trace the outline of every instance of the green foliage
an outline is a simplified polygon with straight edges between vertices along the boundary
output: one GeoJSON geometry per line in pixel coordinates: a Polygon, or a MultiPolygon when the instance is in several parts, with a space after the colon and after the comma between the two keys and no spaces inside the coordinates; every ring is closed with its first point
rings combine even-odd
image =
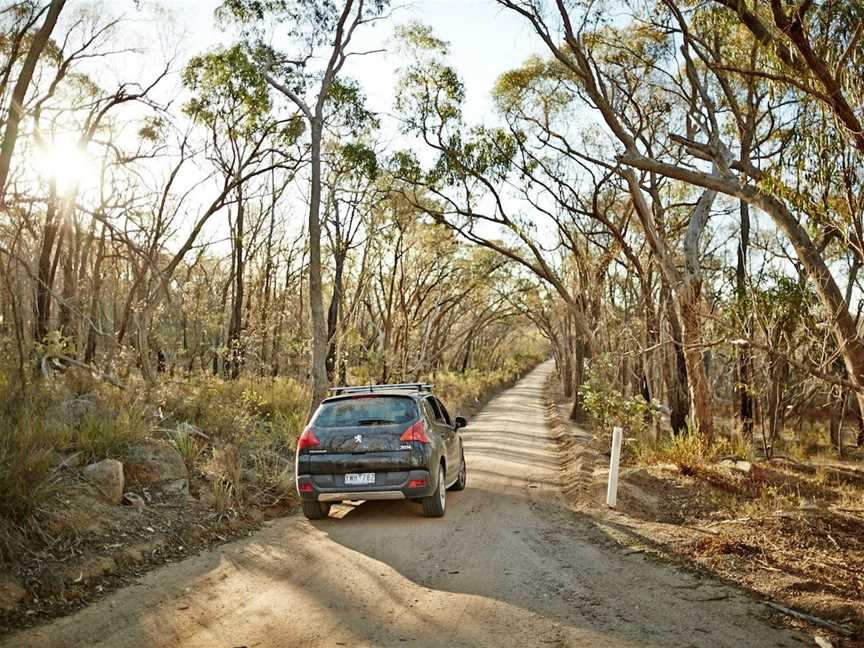
{"type": "Polygon", "coordinates": [[[379,121],[376,114],[366,109],[366,98],[361,89],[358,82],[352,79],[345,79],[335,78],[331,84],[328,93],[329,120],[339,123],[347,127],[353,134],[358,134],[364,131],[373,130],[379,128],[379,121]]]}
{"type": "Polygon", "coordinates": [[[0,520],[5,519],[20,523],[26,522],[53,493],[51,477],[55,448],[62,440],[62,436],[45,428],[38,416],[33,416],[33,409],[20,410],[16,415],[0,414],[0,520]]]}
{"type": "Polygon", "coordinates": [[[261,378],[250,376],[228,381],[208,375],[195,375],[178,382],[165,382],[159,386],[154,396],[161,407],[174,420],[191,422],[211,437],[228,440],[238,441],[255,434],[265,434],[287,439],[299,437],[309,404],[308,387],[288,378],[261,378]]]}
{"type": "Polygon", "coordinates": [[[47,358],[60,358],[70,354],[74,354],[74,344],[70,338],[63,335],[61,331],[57,330],[53,330],[48,332],[44,339],[35,343],[35,350],[37,355],[47,358]]]}
{"type": "MultiPolygon", "coordinates": [[[[79,453],[81,462],[87,463],[108,457],[121,458],[128,446],[146,436],[150,426],[148,412],[136,392],[127,393],[98,381],[87,372],[70,371],[67,375],[30,385],[24,394],[12,388],[5,374],[0,372],[0,517],[25,523],[53,493],[55,468],[66,455],[79,453]]],[[[53,353],[52,346],[63,345],[62,338],[50,336],[43,348],[44,353],[53,353]]]]}
{"type": "Polygon", "coordinates": [[[461,107],[465,97],[464,86],[456,71],[444,61],[448,52],[446,44],[433,36],[430,28],[417,24],[398,29],[396,33],[400,46],[408,53],[407,64],[401,69],[396,91],[395,107],[403,117],[403,130],[409,133],[413,132],[426,134],[435,131],[443,132],[451,126],[455,131],[453,137],[458,135],[462,113],[461,107]]]}
{"type": "Polygon", "coordinates": [[[683,475],[695,475],[705,464],[714,460],[716,456],[700,434],[689,433],[671,437],[660,447],[658,458],[675,464],[683,475]]]}
{"type": "Polygon", "coordinates": [[[70,449],[81,453],[83,461],[88,463],[107,458],[121,458],[129,447],[144,438],[149,430],[149,424],[142,412],[133,404],[129,404],[117,411],[108,411],[100,407],[84,416],[78,423],[65,426],[66,436],[69,440],[70,449]]]}
{"type": "Polygon", "coordinates": [[[446,56],[449,51],[449,43],[438,38],[430,26],[415,21],[397,26],[394,30],[394,35],[396,40],[407,54],[413,56],[446,56]]]}
{"type": "Polygon", "coordinates": [[[142,124],[138,131],[138,137],[143,140],[146,140],[154,143],[163,141],[167,127],[165,119],[161,117],[148,117],[144,119],[142,124]]]}
{"type": "Polygon", "coordinates": [[[348,167],[355,173],[361,174],[367,178],[372,179],[376,178],[379,173],[379,163],[375,151],[371,148],[361,142],[347,142],[339,147],[339,154],[348,167]]]}
{"type": "Polygon", "coordinates": [[[235,498],[234,487],[230,480],[220,477],[218,477],[210,481],[211,494],[213,495],[215,510],[221,515],[225,515],[233,511],[233,506],[235,502],[235,498]]]}
{"type": "Polygon", "coordinates": [[[704,471],[706,465],[717,460],[721,449],[719,445],[709,446],[703,437],[697,433],[690,432],[685,434],[670,436],[656,443],[643,441],[637,444],[635,452],[638,462],[645,464],[670,463],[675,464],[683,475],[697,475],[704,471]]]}
{"type": "Polygon", "coordinates": [[[235,46],[192,58],[184,70],[182,77],[184,84],[196,94],[184,107],[184,111],[192,118],[212,126],[219,124],[232,131],[256,128],[270,109],[271,105],[267,83],[260,71],[241,45],[235,46]]]}
{"type": "Polygon", "coordinates": [[[514,356],[505,363],[503,367],[495,369],[472,370],[465,372],[439,372],[423,377],[423,380],[434,383],[436,392],[448,408],[452,416],[460,415],[477,406],[482,400],[498,390],[514,382],[530,368],[538,363],[540,359],[539,355],[529,354],[522,356],[514,356]]]}
{"type": "Polygon", "coordinates": [[[647,403],[641,396],[627,397],[616,388],[614,375],[616,368],[611,354],[602,354],[593,359],[588,368],[586,381],[577,388],[583,399],[583,404],[594,425],[609,433],[614,426],[619,426],[635,436],[643,433],[653,425],[659,415],[659,405],[655,402],[647,403]]]}
{"type": "Polygon", "coordinates": [[[562,113],[575,98],[574,90],[566,83],[574,80],[572,72],[558,61],[545,59],[535,56],[529,58],[522,66],[506,72],[497,79],[493,91],[493,97],[500,110],[506,114],[531,114],[535,112],[548,121],[562,113]]]}
{"type": "Polygon", "coordinates": [[[203,451],[202,444],[191,429],[188,424],[183,423],[175,429],[172,442],[178,453],[183,459],[185,465],[190,472],[194,470],[197,462],[203,451]]]}

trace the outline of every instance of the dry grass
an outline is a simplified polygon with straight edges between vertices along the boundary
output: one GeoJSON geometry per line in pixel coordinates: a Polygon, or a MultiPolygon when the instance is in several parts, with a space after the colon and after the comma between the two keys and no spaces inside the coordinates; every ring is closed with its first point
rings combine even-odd
{"type": "Polygon", "coordinates": [[[516,381],[538,362],[539,358],[527,357],[518,361],[513,361],[503,368],[495,370],[470,370],[466,372],[438,372],[423,379],[434,384],[436,392],[449,409],[451,415],[462,415],[474,410],[489,396],[516,381]]]}
{"type": "Polygon", "coordinates": [[[166,418],[178,422],[188,422],[198,427],[211,438],[238,441],[252,434],[264,431],[286,439],[296,439],[302,430],[310,398],[308,387],[290,378],[269,378],[247,377],[232,381],[228,381],[208,375],[199,374],[182,380],[168,381],[159,385],[151,397],[160,407],[166,418]]]}

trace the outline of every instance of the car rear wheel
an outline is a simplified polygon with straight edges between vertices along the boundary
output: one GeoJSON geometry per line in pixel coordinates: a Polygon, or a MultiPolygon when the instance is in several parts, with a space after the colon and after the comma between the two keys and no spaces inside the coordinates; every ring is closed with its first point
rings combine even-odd
{"type": "Polygon", "coordinates": [[[436,491],[430,496],[422,499],[424,515],[427,517],[441,517],[445,515],[446,499],[445,471],[443,466],[439,466],[439,471],[436,491]]]}
{"type": "Polygon", "coordinates": [[[454,483],[450,488],[451,490],[456,491],[461,491],[465,489],[467,484],[467,467],[463,451],[461,458],[459,474],[457,479],[454,483]]]}
{"type": "Polygon", "coordinates": [[[302,503],[303,512],[306,518],[312,520],[317,520],[327,518],[329,515],[331,504],[328,502],[308,501],[304,500],[302,503]]]}

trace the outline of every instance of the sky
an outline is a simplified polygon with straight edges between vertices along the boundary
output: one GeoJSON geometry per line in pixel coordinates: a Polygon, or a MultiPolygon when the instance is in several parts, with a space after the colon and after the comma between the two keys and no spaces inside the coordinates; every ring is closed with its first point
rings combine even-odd
{"type": "MultiPolygon", "coordinates": [[[[492,87],[501,74],[520,65],[531,55],[543,53],[542,44],[525,21],[511,12],[503,10],[494,0],[415,0],[406,4],[393,0],[390,18],[365,27],[355,35],[351,51],[385,50],[381,53],[349,58],[341,75],[359,81],[367,97],[367,105],[381,117],[383,139],[393,146],[404,146],[395,119],[388,116],[393,110],[399,57],[392,39],[395,26],[417,21],[430,26],[437,37],[450,43],[449,62],[463,79],[466,95],[463,110],[467,123],[491,125],[497,121],[491,96],[492,87]]],[[[182,119],[180,107],[190,96],[181,83],[180,72],[191,57],[231,43],[236,35],[219,29],[213,13],[222,0],[71,0],[64,15],[67,21],[75,20],[79,10],[94,12],[98,15],[123,18],[117,33],[124,47],[134,48],[136,52],[99,61],[99,72],[94,74],[106,88],[131,79],[149,80],[159,74],[168,59],[173,59],[171,75],[150,94],[159,103],[172,103],[172,115],[182,119]]],[[[225,239],[223,218],[205,230],[205,238],[219,242],[225,239]]],[[[298,207],[289,211],[303,213],[299,205],[306,199],[299,186],[285,197],[298,207]]],[[[202,204],[207,198],[205,190],[196,190],[193,195],[200,194],[202,204]]]]}
{"type": "MultiPolygon", "coordinates": [[[[346,65],[345,74],[359,80],[365,90],[370,107],[377,112],[386,113],[393,109],[395,73],[398,62],[391,40],[393,29],[396,25],[418,20],[432,27],[438,37],[451,43],[451,63],[461,75],[467,91],[465,113],[469,121],[480,122],[488,119],[493,109],[490,92],[499,74],[520,65],[530,55],[541,52],[538,40],[523,19],[502,9],[492,0],[416,0],[410,3],[397,5],[390,19],[369,27],[357,35],[356,48],[360,50],[381,49],[391,50],[380,54],[354,58],[346,65]]],[[[231,36],[219,30],[215,23],[214,12],[220,0],[167,0],[160,3],[145,0],[137,10],[134,0],[105,0],[104,5],[113,14],[122,15],[138,23],[143,40],[152,44],[153,49],[179,49],[178,69],[189,57],[230,42],[231,36]],[[170,30],[165,30],[165,20],[151,21],[152,16],[166,10],[176,25],[170,30]]]]}

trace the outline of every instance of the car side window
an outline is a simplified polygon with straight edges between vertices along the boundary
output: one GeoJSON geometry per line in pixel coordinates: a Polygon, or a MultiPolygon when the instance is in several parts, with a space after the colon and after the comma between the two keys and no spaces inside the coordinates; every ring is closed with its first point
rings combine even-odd
{"type": "Polygon", "coordinates": [[[452,425],[450,416],[443,403],[439,399],[435,399],[438,405],[443,418],[447,425],[452,425]]]}
{"type": "Polygon", "coordinates": [[[439,405],[435,398],[430,397],[425,401],[427,405],[432,412],[433,419],[437,422],[443,422],[444,420],[441,414],[441,410],[439,409],[439,405]]]}
{"type": "Polygon", "coordinates": [[[436,408],[430,399],[424,399],[423,403],[426,413],[430,420],[435,421],[439,419],[439,415],[436,408]]]}

